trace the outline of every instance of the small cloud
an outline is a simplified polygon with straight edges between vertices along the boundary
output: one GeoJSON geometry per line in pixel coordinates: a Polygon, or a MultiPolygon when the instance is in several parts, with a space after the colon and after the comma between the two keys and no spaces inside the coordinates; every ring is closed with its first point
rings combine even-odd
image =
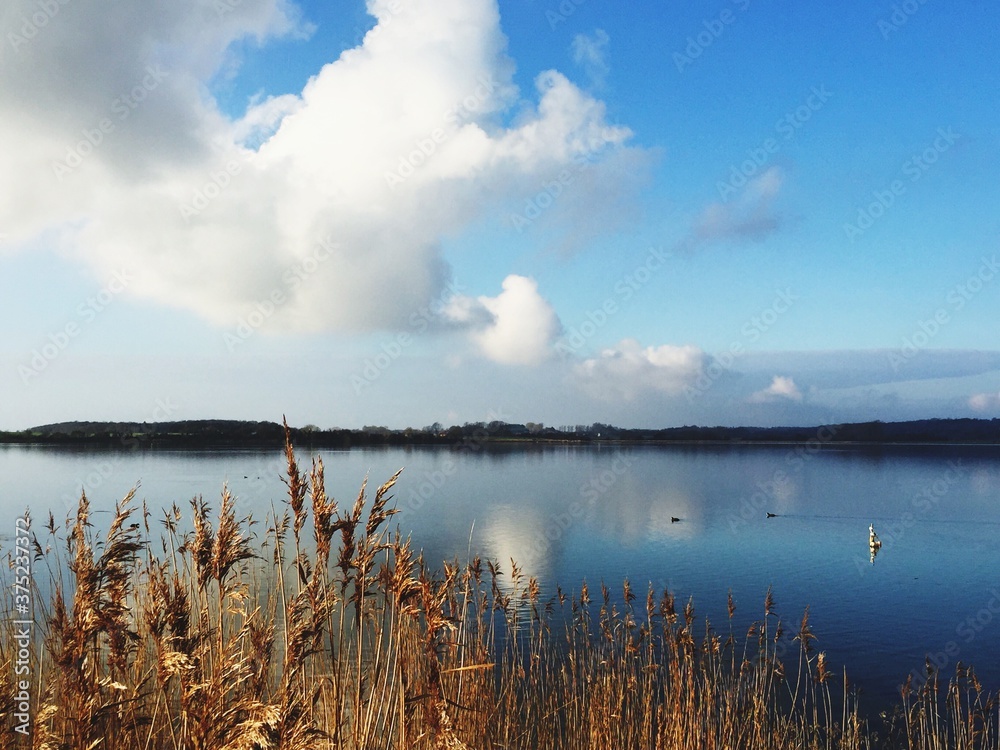
{"type": "Polygon", "coordinates": [[[751,403],[769,403],[784,400],[790,400],[796,402],[801,402],[803,398],[802,394],[792,378],[775,375],[770,385],[766,388],[753,394],[749,399],[751,403]]]}
{"type": "Polygon", "coordinates": [[[614,347],[604,350],[596,357],[585,360],[576,366],[575,375],[586,389],[603,398],[618,396],[630,401],[647,392],[659,392],[671,395],[679,394],[696,380],[702,371],[706,358],[702,350],[692,345],[677,346],[671,345],[649,346],[644,348],[634,339],[624,339],[614,347]]]}
{"type": "Polygon", "coordinates": [[[603,89],[609,69],[607,58],[607,50],[610,40],[609,36],[603,29],[597,29],[591,37],[585,34],[578,34],[573,40],[571,49],[574,62],[585,70],[595,87],[603,89]]]}
{"type": "Polygon", "coordinates": [[[995,412],[1000,411],[1000,391],[993,393],[982,393],[976,394],[969,398],[968,404],[973,410],[983,412],[995,412]]]}
{"type": "Polygon", "coordinates": [[[737,200],[729,203],[715,202],[708,206],[697,219],[693,227],[693,244],[727,240],[749,241],[761,241],[780,227],[779,217],[773,212],[772,204],[779,193],[784,179],[781,168],[772,167],[749,182],[737,200]]]}
{"type": "Polygon", "coordinates": [[[538,292],[537,283],[531,278],[511,274],[504,279],[501,293],[495,297],[481,296],[475,299],[465,296],[454,298],[442,313],[449,321],[467,326],[483,354],[491,360],[504,364],[535,365],[551,356],[553,343],[562,326],[553,308],[538,292]]]}

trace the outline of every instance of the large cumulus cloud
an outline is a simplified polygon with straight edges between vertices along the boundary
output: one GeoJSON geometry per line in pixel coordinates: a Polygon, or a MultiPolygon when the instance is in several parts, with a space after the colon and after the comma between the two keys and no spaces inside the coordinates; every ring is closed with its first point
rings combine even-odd
{"type": "MultiPolygon", "coordinates": [[[[195,312],[218,325],[229,325],[278,290],[282,301],[267,325],[279,329],[360,331],[398,326],[445,287],[451,272],[442,258],[441,239],[460,232],[488,212],[519,203],[554,173],[587,159],[595,175],[605,166],[611,183],[583,179],[568,187],[566,203],[600,207],[600,197],[635,175],[616,168],[616,158],[642,162],[644,152],[628,147],[629,129],[607,123],[603,106],[556,71],[539,71],[534,92],[517,90],[495,0],[369,0],[367,8],[377,21],[362,43],[319,69],[300,93],[255,98],[237,119],[224,114],[210,94],[209,81],[233,63],[232,48],[240,40],[309,35],[312,30],[291,3],[275,0],[221,3],[210,0],[152,0],[144,4],[76,2],[59,5],[42,26],[31,21],[40,6],[28,0],[12,0],[3,16],[0,103],[5,115],[0,128],[0,220],[8,247],[25,246],[43,234],[100,275],[126,267],[134,280],[127,293],[195,312]]],[[[487,332],[480,344],[502,360],[487,332]]]]}

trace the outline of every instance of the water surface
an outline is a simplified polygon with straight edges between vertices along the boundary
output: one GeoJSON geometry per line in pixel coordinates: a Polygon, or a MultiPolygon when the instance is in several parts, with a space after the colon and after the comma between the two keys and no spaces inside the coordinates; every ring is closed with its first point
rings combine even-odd
{"type": "MultiPolygon", "coordinates": [[[[761,617],[765,592],[771,587],[787,631],[793,631],[807,605],[817,642],[831,663],[845,668],[872,708],[891,703],[908,672],[922,672],[929,654],[951,675],[957,660],[974,663],[985,684],[1000,689],[1000,449],[815,450],[794,446],[713,449],[604,446],[497,449],[361,449],[323,452],[329,494],[349,506],[367,473],[371,489],[405,466],[394,496],[401,511],[394,520],[433,561],[472,555],[517,562],[551,594],[557,583],[574,592],[585,578],[594,590],[603,580],[618,593],[624,576],[641,595],[649,583],[695,601],[696,611],[724,630],[727,592],[732,590],[741,626],[761,617]],[[873,523],[884,544],[873,563],[868,550],[868,526],[873,523]]],[[[156,512],[177,502],[184,510],[197,494],[216,506],[224,482],[239,499],[239,509],[263,520],[273,507],[284,510],[283,456],[276,452],[112,452],[10,446],[0,448],[0,505],[7,519],[29,507],[37,522],[51,512],[63,520],[84,488],[92,501],[96,526],[109,517],[115,502],[139,481],[138,497],[156,512]]]]}

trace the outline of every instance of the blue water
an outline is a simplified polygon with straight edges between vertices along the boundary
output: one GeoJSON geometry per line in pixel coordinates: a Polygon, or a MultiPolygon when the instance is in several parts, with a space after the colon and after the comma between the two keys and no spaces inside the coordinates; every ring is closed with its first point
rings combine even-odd
{"type": "MultiPolygon", "coordinates": [[[[649,582],[660,592],[667,586],[682,602],[693,596],[697,613],[725,632],[727,592],[732,590],[741,627],[762,616],[764,595],[770,586],[790,639],[807,605],[818,650],[826,651],[831,666],[844,668],[869,708],[880,709],[892,702],[908,672],[922,673],[928,653],[951,675],[957,660],[975,665],[982,681],[996,692],[1000,682],[1000,449],[898,449],[870,452],[780,446],[745,448],[566,447],[494,450],[406,449],[323,451],[328,492],[346,506],[353,502],[363,477],[370,474],[370,490],[405,466],[394,494],[401,512],[394,519],[432,561],[480,555],[503,562],[507,572],[511,556],[552,595],[557,584],[574,593],[585,578],[595,592],[602,580],[617,593],[625,576],[642,598],[649,582]],[[873,523],[884,544],[873,563],[868,548],[868,526],[873,523]]],[[[11,446],[0,448],[0,508],[8,519],[30,507],[38,528],[49,512],[63,520],[84,488],[91,499],[97,527],[134,483],[156,519],[174,502],[185,509],[196,494],[216,505],[224,482],[239,499],[239,508],[262,520],[274,507],[283,510],[282,454],[255,452],[87,452],[11,446]]],[[[0,546],[9,549],[14,520],[0,534],[0,546]]]]}

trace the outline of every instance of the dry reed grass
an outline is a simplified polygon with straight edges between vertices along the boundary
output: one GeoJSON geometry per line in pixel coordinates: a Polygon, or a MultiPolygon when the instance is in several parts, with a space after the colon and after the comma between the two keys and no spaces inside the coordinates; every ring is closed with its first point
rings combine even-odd
{"type": "MultiPolygon", "coordinates": [[[[216,515],[200,497],[191,502],[192,532],[179,532],[183,514],[176,506],[163,514],[163,536],[153,541],[148,510],[135,507],[134,491],[119,503],[108,532],[96,540],[89,521],[89,501],[84,494],[64,540],[50,516],[46,551],[39,546],[35,557],[49,570],[48,595],[38,615],[41,640],[31,670],[37,705],[26,746],[38,750],[256,750],[460,748],[545,748],[572,750],[616,748],[832,748],[905,747],[915,750],[999,748],[997,702],[985,694],[972,671],[962,668],[942,692],[935,674],[919,690],[905,685],[900,709],[880,739],[862,723],[845,677],[834,678],[823,653],[816,653],[807,610],[797,629],[798,653],[784,663],[778,656],[783,629],[769,591],[760,618],[743,637],[734,632],[735,606],[730,595],[728,629],[720,634],[696,616],[692,602],[678,603],[670,593],[648,590],[643,599],[626,580],[619,598],[604,586],[595,602],[585,582],[576,596],[559,591],[549,600],[512,560],[508,571],[495,562],[446,563],[438,574],[389,526],[391,491],[399,473],[377,489],[370,503],[365,484],[349,509],[326,496],[322,460],[301,471],[289,440],[286,446],[289,510],[271,517],[261,540],[251,517],[238,517],[233,497],[225,489],[216,515]]],[[[0,744],[14,746],[13,632],[8,624],[0,628],[0,744]]]]}

